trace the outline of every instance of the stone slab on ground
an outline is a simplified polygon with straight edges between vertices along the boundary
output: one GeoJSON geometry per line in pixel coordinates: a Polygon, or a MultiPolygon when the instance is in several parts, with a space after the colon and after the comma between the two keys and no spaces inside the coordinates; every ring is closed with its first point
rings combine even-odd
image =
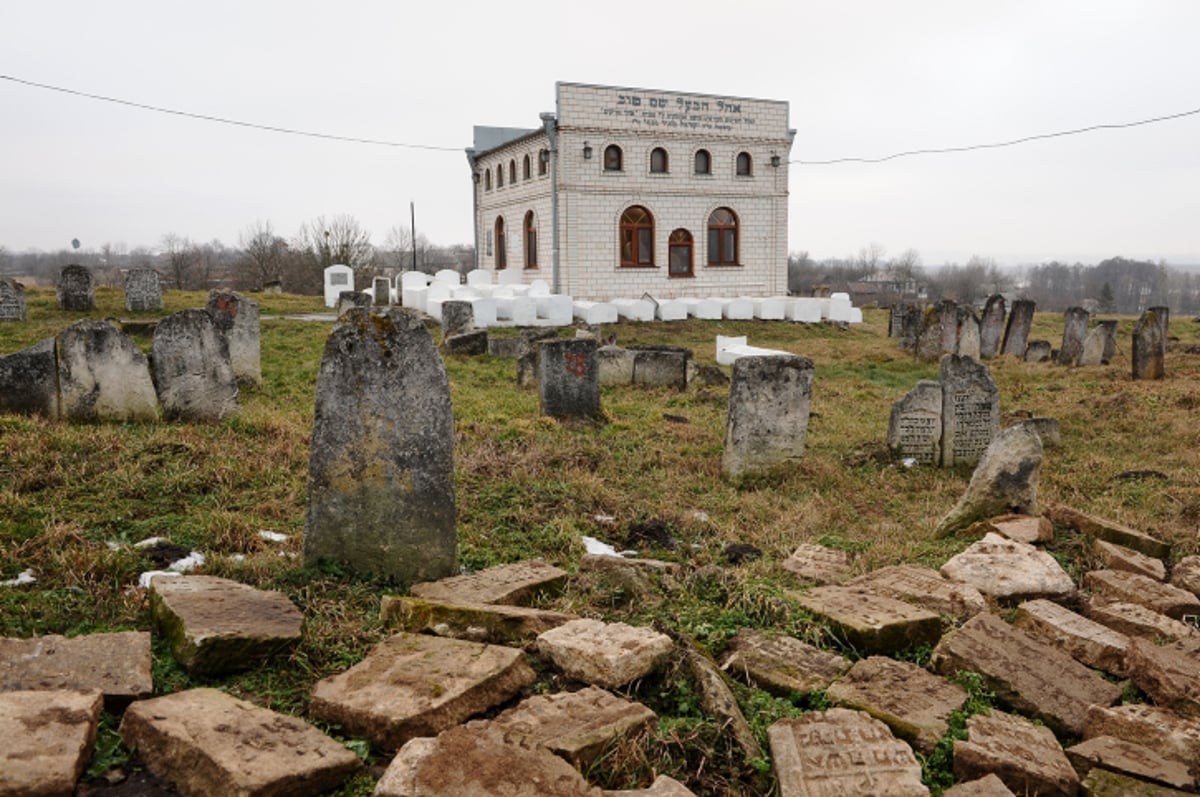
{"type": "Polygon", "coordinates": [[[0,691],[0,784],[0,794],[18,797],[64,797],[72,794],[92,752],[104,699],[100,691],[60,690],[0,691]]]}
{"type": "Polygon", "coordinates": [[[1191,592],[1200,596],[1200,555],[1191,555],[1183,558],[1172,567],[1170,582],[1173,585],[1191,592]]]}
{"type": "Polygon", "coordinates": [[[884,722],[894,734],[927,755],[931,753],[941,738],[948,732],[951,712],[962,709],[967,699],[967,693],[959,686],[929,672],[917,665],[880,656],[873,656],[856,662],[844,678],[832,684],[827,691],[828,699],[837,706],[863,711],[884,722]]]}
{"type": "Polygon", "coordinates": [[[598,686],[617,688],[649,674],[666,660],[674,646],[670,637],[648,628],[631,626],[623,623],[607,623],[591,619],[579,619],[543,633],[537,639],[537,650],[570,678],[598,686]]]}
{"type": "Polygon", "coordinates": [[[820,585],[825,585],[843,582],[851,576],[849,557],[846,551],[815,544],[800,544],[781,565],[786,570],[805,580],[820,585]]]}
{"type": "Polygon", "coordinates": [[[315,685],[310,710],[313,717],[341,725],[347,733],[367,737],[379,746],[392,751],[416,736],[432,736],[508,699],[537,679],[520,650],[451,639],[402,633],[381,641],[362,662],[341,673],[322,680],[315,685]]]}
{"type": "Polygon", "coordinates": [[[963,670],[977,671],[1005,705],[1042,721],[1059,732],[1078,735],[1081,731],[1089,705],[1111,705],[1119,699],[1121,690],[1066,654],[1009,625],[994,615],[980,614],[965,623],[960,629],[947,635],[933,652],[932,663],[936,671],[948,676],[963,670]]]}
{"type": "Polygon", "coordinates": [[[604,797],[696,797],[695,793],[678,781],[666,775],[659,775],[648,788],[642,789],[603,791],[604,797]]]}
{"type": "Polygon", "coordinates": [[[1141,574],[1117,570],[1097,570],[1085,573],[1083,583],[1088,589],[1113,600],[1137,604],[1166,615],[1174,619],[1180,619],[1186,615],[1200,614],[1200,598],[1186,590],[1178,588],[1141,574]]]}
{"type": "Polygon", "coordinates": [[[1102,564],[1109,569],[1130,572],[1149,577],[1162,582],[1166,576],[1166,569],[1162,559],[1147,556],[1130,548],[1098,539],[1094,542],[1094,550],[1102,564]]]}
{"type": "Polygon", "coordinates": [[[1136,550],[1146,555],[1166,560],[1170,557],[1171,545],[1143,532],[1113,521],[1091,515],[1060,505],[1056,505],[1044,509],[1044,514],[1056,524],[1069,527],[1089,536],[1136,550]]]}
{"type": "Polygon", "coordinates": [[[122,632],[93,634],[70,638],[54,635],[26,639],[0,638],[0,691],[64,689],[101,691],[110,706],[120,707],[132,700],[151,696],[153,691],[151,640],[150,632],[122,632]]]}
{"type": "Polygon", "coordinates": [[[587,768],[612,741],[629,737],[645,727],[655,719],[655,713],[644,705],[624,699],[602,689],[589,687],[582,690],[530,697],[496,717],[492,722],[508,739],[519,738],[544,747],[568,760],[577,767],[587,768]]]}
{"type": "Polygon", "coordinates": [[[989,774],[985,777],[957,784],[943,792],[943,797],[1016,797],[1013,793],[996,774],[989,774]]]}
{"type": "Polygon", "coordinates": [[[873,592],[868,588],[843,586],[824,586],[794,596],[800,606],[828,624],[833,632],[862,654],[891,653],[908,647],[936,643],[941,634],[941,622],[938,615],[925,609],[873,592]]]}
{"type": "Polygon", "coordinates": [[[697,691],[699,706],[704,715],[712,719],[739,747],[746,761],[763,759],[763,751],[741,709],[737,699],[722,673],[708,655],[703,653],[689,640],[681,640],[679,644],[689,679],[697,691]]]}
{"type": "Polygon", "coordinates": [[[536,745],[524,745],[515,740],[507,740],[488,722],[478,721],[450,729],[436,736],[413,738],[401,748],[376,786],[373,797],[494,797],[499,794],[525,797],[600,797],[602,792],[588,784],[585,778],[565,760],[536,745]]]}
{"type": "Polygon", "coordinates": [[[1051,541],[1053,537],[1053,525],[1046,517],[1027,515],[1002,515],[980,523],[976,525],[985,531],[991,531],[1011,540],[1028,544],[1051,541]]]}
{"type": "Polygon", "coordinates": [[[485,569],[469,575],[455,576],[431,582],[414,584],[410,591],[413,596],[452,603],[526,605],[541,593],[555,594],[560,591],[566,580],[568,573],[547,563],[534,559],[485,569]]]}
{"type": "Polygon", "coordinates": [[[967,779],[979,778],[989,774],[996,774],[1013,793],[1020,795],[1040,795],[1044,797],[1075,797],[1079,780],[1051,729],[1035,725],[1022,717],[994,711],[989,715],[975,715],[967,720],[968,739],[954,742],[953,767],[956,777],[967,779]]]}
{"type": "Polygon", "coordinates": [[[294,646],[301,640],[303,615],[283,593],[261,590],[232,580],[211,576],[185,576],[169,578],[160,576],[151,579],[150,606],[156,629],[170,642],[173,656],[188,672],[197,675],[215,675],[248,668],[264,658],[294,646]]]}
{"type": "Polygon", "coordinates": [[[1082,664],[1120,676],[1125,674],[1124,660],[1129,642],[1128,636],[1080,615],[1060,605],[1044,599],[1024,602],[1018,606],[1015,625],[1036,638],[1061,650],[1082,664]]]}
{"type": "Polygon", "coordinates": [[[395,625],[403,630],[415,633],[431,633],[442,636],[494,644],[520,645],[531,641],[543,632],[580,618],[572,614],[533,608],[495,604],[457,604],[404,596],[383,596],[381,603],[381,620],[387,625],[395,625]]]}
{"type": "Polygon", "coordinates": [[[1181,643],[1159,646],[1148,640],[1138,638],[1131,641],[1126,661],[1130,679],[1159,706],[1169,708],[1184,716],[1195,719],[1200,718],[1200,657],[1194,647],[1181,647],[1181,643]]]}
{"type": "Polygon", "coordinates": [[[847,586],[859,586],[867,588],[874,592],[898,599],[940,614],[967,618],[985,610],[987,606],[986,600],[980,591],[971,585],[949,579],[934,569],[916,565],[894,565],[874,570],[847,582],[847,586]]]}
{"type": "Polygon", "coordinates": [[[1074,593],[1075,586],[1071,578],[1051,555],[1030,545],[1010,540],[993,533],[989,533],[961,553],[953,557],[942,566],[941,571],[946,577],[970,584],[986,595],[1001,601],[1015,601],[1049,597],[1060,597],[1074,593]]]}
{"type": "Polygon", "coordinates": [[[1096,736],[1066,749],[1065,753],[1079,776],[1085,778],[1092,768],[1099,767],[1173,788],[1191,790],[1194,780],[1183,763],[1168,759],[1146,746],[1109,736],[1096,736]]]}
{"type": "Polygon", "coordinates": [[[1173,642],[1194,636],[1197,632],[1192,626],[1140,605],[1094,597],[1084,605],[1085,614],[1091,619],[1128,636],[1168,642],[1173,642]]]}
{"type": "Polygon", "coordinates": [[[754,629],[741,628],[731,641],[722,665],[722,669],[756,687],[780,696],[786,696],[795,693],[805,694],[824,689],[849,669],[852,663],[841,655],[820,649],[790,636],[769,637],[754,629]]]}
{"type": "Polygon", "coordinates": [[[767,731],[774,768],[779,784],[779,797],[809,797],[813,795],[856,795],[860,797],[923,797],[930,792],[920,781],[921,768],[909,746],[894,737],[885,724],[862,712],[835,708],[775,722],[767,731]]]}
{"type": "Polygon", "coordinates": [[[1084,738],[1089,739],[1105,735],[1148,746],[1163,756],[1183,763],[1189,767],[1192,778],[1200,777],[1200,720],[1185,718],[1167,709],[1147,704],[1133,703],[1109,707],[1094,706],[1089,709],[1084,728],[1084,738]]]}
{"type": "Polygon", "coordinates": [[[616,556],[597,554],[584,554],[579,561],[579,572],[604,571],[630,568],[643,571],[648,574],[658,574],[679,575],[682,569],[679,563],[655,559],[616,556]]]}
{"type": "Polygon", "coordinates": [[[1092,769],[1081,784],[1082,794],[1086,797],[1170,797],[1188,794],[1186,792],[1143,781],[1097,767],[1092,769]]]}

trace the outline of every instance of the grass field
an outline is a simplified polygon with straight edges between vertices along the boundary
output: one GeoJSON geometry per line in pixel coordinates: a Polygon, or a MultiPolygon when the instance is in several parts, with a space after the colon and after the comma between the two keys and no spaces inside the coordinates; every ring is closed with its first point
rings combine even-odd
{"type": "MultiPolygon", "coordinates": [[[[483,357],[447,359],[455,416],[459,560],[468,570],[537,556],[574,573],[585,534],[685,565],[685,576],[672,583],[650,583],[650,593],[594,573],[579,577],[548,606],[608,620],[657,625],[693,639],[716,656],[740,626],[790,633],[825,646],[839,646],[785,595],[798,585],[777,565],[799,542],[817,542],[853,552],[858,571],[909,561],[937,567],[970,541],[933,538],[933,527],[963,492],[970,470],[909,469],[895,464],[884,446],[889,408],[920,379],[937,379],[937,365],[917,363],[886,337],[887,311],[867,309],[864,324],[847,329],[768,322],[683,322],[614,325],[619,344],[688,345],[700,363],[712,363],[715,335],[747,335],[752,345],[788,350],[813,359],[815,375],[806,457],[799,465],[734,485],[721,480],[720,465],[728,389],[693,388],[685,392],[607,386],[602,392],[603,424],[562,423],[539,417],[536,390],[516,387],[514,362],[483,357]],[[673,550],[644,547],[630,527],[659,520],[677,543],[673,550]],[[721,553],[733,541],[759,546],[764,557],[735,567],[721,553]]],[[[207,553],[204,572],[287,593],[306,616],[305,640],[289,660],[216,682],[232,694],[303,716],[313,682],[358,661],[387,632],[378,622],[379,597],[394,588],[333,570],[305,571],[300,558],[315,379],[329,323],[281,319],[283,313],[324,310],[317,298],[261,295],[263,386],[242,392],[238,417],[215,424],[72,425],[25,417],[0,416],[0,581],[32,567],[37,583],[0,590],[0,637],[150,628],[145,594],[133,586],[149,564],[129,544],[156,535],[207,553]],[[283,544],[265,541],[260,529],[290,535],[283,544]]],[[[1131,382],[1129,340],[1135,318],[1120,318],[1118,359],[1109,367],[1071,369],[1000,358],[989,363],[999,389],[1003,424],[1032,415],[1058,418],[1064,445],[1046,453],[1039,497],[1126,523],[1175,543],[1176,557],[1200,552],[1200,355],[1185,351],[1200,342],[1200,324],[1173,318],[1166,381],[1131,382]]],[[[700,793],[767,795],[775,788],[767,761],[744,761],[699,706],[683,672],[672,669],[625,690],[660,714],[654,732],[609,754],[590,776],[608,789],[648,785],[652,772],[672,774],[700,793]]],[[[0,354],[10,353],[56,333],[83,314],[60,313],[49,290],[30,289],[28,323],[0,325],[0,354]]],[[[765,727],[781,717],[823,706],[821,694],[786,701],[740,686],[737,697],[765,749],[765,727]]],[[[210,682],[188,676],[156,645],[156,691],[166,693],[210,682]]],[[[1090,554],[1070,534],[1060,533],[1049,549],[1076,577],[1091,566],[1090,554]]],[[[120,291],[101,288],[94,317],[125,317],[120,291]]],[[[1031,337],[1061,340],[1061,315],[1038,314],[1031,337]]],[[[99,768],[123,758],[109,721],[102,730],[99,768]]],[[[205,294],[169,292],[167,312],[205,305],[205,294]]],[[[929,761],[926,779],[937,789],[947,781],[946,761],[929,761]]],[[[339,793],[369,795],[373,779],[365,773],[339,793]]],[[[388,757],[350,740],[375,765],[388,757]]],[[[557,686],[547,671],[537,689],[557,686]]],[[[923,663],[928,650],[905,654],[923,663]]]]}

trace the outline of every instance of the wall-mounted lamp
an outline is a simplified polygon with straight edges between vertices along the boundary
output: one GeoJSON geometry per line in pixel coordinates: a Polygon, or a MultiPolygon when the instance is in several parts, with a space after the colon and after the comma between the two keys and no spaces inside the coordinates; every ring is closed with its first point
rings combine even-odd
{"type": "Polygon", "coordinates": [[[583,148],[582,152],[585,160],[590,160],[593,154],[593,150],[589,143],[586,140],[583,144],[583,148]]]}
{"type": "Polygon", "coordinates": [[[781,159],[778,154],[772,153],[770,159],[770,163],[772,167],[779,167],[781,164],[781,159]]]}

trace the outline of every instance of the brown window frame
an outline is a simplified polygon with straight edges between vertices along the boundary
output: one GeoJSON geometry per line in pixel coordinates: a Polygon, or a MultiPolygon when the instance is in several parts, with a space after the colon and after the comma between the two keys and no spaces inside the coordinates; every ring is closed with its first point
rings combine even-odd
{"type": "Polygon", "coordinates": [[[505,224],[503,216],[497,216],[494,226],[495,234],[495,270],[503,270],[507,268],[507,254],[505,224]]]}
{"type": "Polygon", "coordinates": [[[661,147],[654,147],[650,154],[650,173],[655,174],[669,174],[669,156],[665,148],[661,147]],[[656,163],[657,159],[662,162],[656,163]]]}
{"type": "Polygon", "coordinates": [[[606,172],[619,172],[623,171],[623,152],[621,147],[615,144],[611,144],[605,147],[603,155],[603,170],[606,172]]]}
{"type": "Polygon", "coordinates": [[[736,156],[735,167],[736,176],[753,176],[753,159],[749,152],[743,151],[736,156]]]}
{"type": "Polygon", "coordinates": [[[739,264],[739,250],[740,244],[739,219],[737,215],[730,207],[718,207],[711,212],[707,224],[707,242],[708,246],[707,259],[708,266],[735,266],[739,264]],[[725,221],[716,217],[723,212],[727,213],[731,221],[725,221]],[[716,246],[714,247],[714,232],[716,236],[716,246]],[[725,251],[732,248],[732,252],[725,251]]]}
{"type": "Polygon", "coordinates": [[[694,174],[699,175],[712,175],[712,158],[711,153],[706,149],[702,148],[697,150],[694,156],[694,174]],[[701,158],[705,159],[703,168],[701,168],[701,158]]]}
{"type": "Polygon", "coordinates": [[[678,228],[670,234],[668,242],[668,278],[689,278],[695,276],[694,257],[694,237],[686,228],[678,228]],[[686,271],[675,271],[675,252],[686,246],[688,259],[686,271]]]}
{"type": "Polygon", "coordinates": [[[619,227],[619,263],[622,268],[645,268],[654,267],[654,216],[648,209],[640,205],[632,205],[622,212],[619,227]]]}
{"type": "Polygon", "coordinates": [[[538,269],[537,250],[537,229],[533,210],[528,210],[524,217],[523,227],[524,255],[524,269],[538,269]]]}

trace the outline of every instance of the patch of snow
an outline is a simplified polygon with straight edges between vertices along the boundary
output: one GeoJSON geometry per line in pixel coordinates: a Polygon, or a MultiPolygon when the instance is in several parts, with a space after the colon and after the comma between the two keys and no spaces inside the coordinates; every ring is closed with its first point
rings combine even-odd
{"type": "Polygon", "coordinates": [[[149,589],[151,579],[157,576],[176,577],[182,574],[178,572],[157,570],[153,571],[148,571],[141,573],[139,577],[138,586],[144,589],[149,589]]]}
{"type": "Polygon", "coordinates": [[[0,581],[0,586],[18,586],[36,582],[32,569],[26,569],[18,574],[15,578],[3,581],[0,581]]]}
{"type": "Polygon", "coordinates": [[[283,542],[289,539],[288,535],[264,529],[257,532],[262,539],[272,542],[283,542]]]}

